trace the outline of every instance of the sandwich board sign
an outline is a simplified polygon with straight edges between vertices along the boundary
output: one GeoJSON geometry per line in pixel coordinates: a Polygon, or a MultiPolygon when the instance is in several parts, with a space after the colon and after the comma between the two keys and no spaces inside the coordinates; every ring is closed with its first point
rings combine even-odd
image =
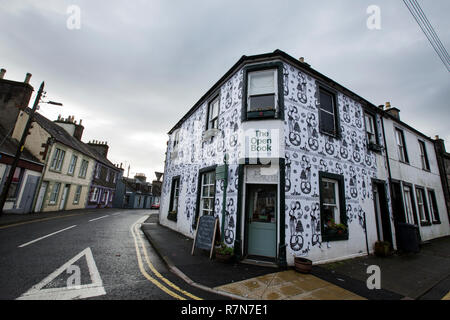
{"type": "Polygon", "coordinates": [[[212,259],[212,255],[214,247],[214,243],[215,239],[218,220],[216,217],[208,215],[202,215],[198,221],[191,254],[194,255],[195,248],[203,249],[210,251],[210,259],[212,259]]]}

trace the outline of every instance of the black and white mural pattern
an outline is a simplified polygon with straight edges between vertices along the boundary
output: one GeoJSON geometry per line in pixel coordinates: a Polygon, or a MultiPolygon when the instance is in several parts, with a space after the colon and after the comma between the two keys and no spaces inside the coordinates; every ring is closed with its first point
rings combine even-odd
{"type": "Polygon", "coordinates": [[[376,157],[373,152],[367,151],[363,113],[362,106],[345,95],[338,93],[337,100],[341,135],[339,139],[319,133],[318,94],[316,80],[291,66],[284,63],[285,131],[285,151],[286,173],[285,189],[286,241],[288,248],[288,255],[301,256],[315,255],[314,250],[326,250],[331,247],[332,243],[321,243],[319,183],[319,170],[344,176],[345,186],[346,208],[350,237],[354,232],[363,234],[366,232],[364,224],[364,212],[361,203],[366,200],[373,198],[371,187],[371,178],[376,176],[376,157]]]}
{"type": "MultiPolygon", "coordinates": [[[[190,116],[181,126],[179,135],[180,139],[175,154],[173,148],[173,134],[169,141],[164,176],[164,180],[161,197],[168,200],[160,202],[169,204],[172,178],[178,175],[182,177],[180,188],[180,198],[177,218],[180,231],[188,235],[193,235],[195,231],[193,225],[197,201],[198,175],[199,170],[214,165],[220,165],[224,163],[224,158],[226,154],[229,164],[224,226],[225,240],[228,245],[233,246],[235,237],[238,173],[238,163],[240,148],[240,142],[238,138],[241,120],[242,90],[243,71],[240,70],[220,88],[220,111],[218,128],[220,133],[205,141],[202,135],[206,128],[207,101],[190,116]]],[[[214,207],[214,213],[219,219],[219,223],[222,223],[222,207],[224,184],[223,180],[217,180],[214,207]]],[[[169,212],[168,208],[161,207],[161,215],[169,212]]]]}

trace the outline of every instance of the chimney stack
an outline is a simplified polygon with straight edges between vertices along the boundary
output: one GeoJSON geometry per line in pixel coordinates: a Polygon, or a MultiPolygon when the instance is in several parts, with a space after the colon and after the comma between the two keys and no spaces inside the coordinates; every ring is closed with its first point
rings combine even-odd
{"type": "Polygon", "coordinates": [[[31,73],[27,73],[25,78],[24,83],[29,84],[29,82],[31,78],[32,74],[31,73]]]}
{"type": "Polygon", "coordinates": [[[400,109],[391,106],[390,102],[386,102],[385,105],[385,111],[392,116],[397,119],[400,120],[400,114],[399,116],[400,110],[400,109]]]}
{"type": "Polygon", "coordinates": [[[1,68],[3,69],[0,70],[0,79],[3,79],[6,73],[6,69],[1,68]]]}

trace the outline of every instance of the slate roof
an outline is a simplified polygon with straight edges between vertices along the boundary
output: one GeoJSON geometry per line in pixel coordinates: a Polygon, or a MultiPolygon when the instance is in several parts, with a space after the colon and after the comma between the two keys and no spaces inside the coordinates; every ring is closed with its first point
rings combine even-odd
{"type": "MultiPolygon", "coordinates": [[[[37,112],[36,112],[34,116],[34,121],[36,122],[43,128],[57,141],[73,149],[78,151],[83,154],[88,156],[109,167],[115,170],[119,170],[114,164],[105,157],[85,143],[79,140],[68,133],[65,129],[60,126],[37,112]]],[[[31,112],[29,108],[27,108],[27,112],[31,112]]]]}
{"type": "MultiPolygon", "coordinates": [[[[15,156],[19,143],[14,139],[10,136],[9,136],[4,127],[0,125],[0,153],[6,154],[13,157],[15,156]]],[[[30,161],[43,166],[43,164],[34,156],[32,154],[28,149],[24,148],[21,155],[20,159],[23,160],[30,161]]]]}

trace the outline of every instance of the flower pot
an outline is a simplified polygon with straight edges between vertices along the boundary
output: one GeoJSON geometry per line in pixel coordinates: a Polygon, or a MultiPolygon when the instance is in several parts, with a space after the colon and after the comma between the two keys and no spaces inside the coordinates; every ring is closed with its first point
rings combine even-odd
{"type": "Polygon", "coordinates": [[[217,261],[225,263],[231,262],[233,256],[229,254],[221,254],[216,252],[215,255],[216,262],[217,261]]]}
{"type": "Polygon", "coordinates": [[[375,243],[375,255],[382,257],[385,257],[389,255],[390,253],[390,243],[388,242],[383,242],[379,241],[375,243]]]}
{"type": "Polygon", "coordinates": [[[298,257],[296,257],[294,258],[295,270],[302,273],[310,273],[310,272],[312,268],[312,261],[304,258],[298,257]]]}

